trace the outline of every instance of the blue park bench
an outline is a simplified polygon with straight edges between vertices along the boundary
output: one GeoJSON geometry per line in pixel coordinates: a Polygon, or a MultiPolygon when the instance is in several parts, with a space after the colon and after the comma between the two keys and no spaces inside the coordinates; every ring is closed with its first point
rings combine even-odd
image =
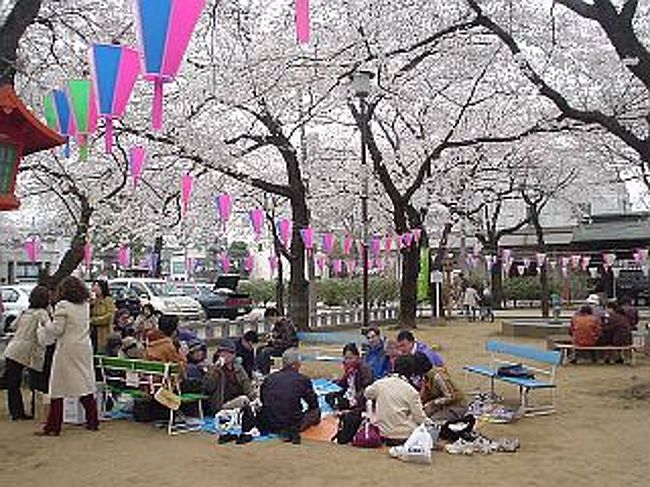
{"type": "Polygon", "coordinates": [[[517,386],[519,390],[521,413],[528,416],[555,413],[555,378],[556,370],[561,361],[561,353],[556,351],[548,351],[534,347],[490,340],[486,344],[486,349],[491,355],[490,365],[467,365],[463,367],[467,375],[471,373],[479,375],[490,380],[491,393],[494,393],[495,380],[517,386]],[[499,375],[498,367],[521,364],[536,377],[534,378],[524,378],[499,375]],[[551,404],[536,406],[530,406],[528,395],[531,390],[549,390],[551,394],[551,404]]]}

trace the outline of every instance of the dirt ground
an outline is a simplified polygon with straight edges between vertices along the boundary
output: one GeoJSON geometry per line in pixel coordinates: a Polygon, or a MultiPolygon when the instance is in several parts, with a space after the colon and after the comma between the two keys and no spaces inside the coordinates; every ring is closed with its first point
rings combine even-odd
{"type": "MultiPolygon", "coordinates": [[[[432,466],[405,464],[389,458],[385,452],[360,450],[352,447],[306,441],[300,447],[273,441],[243,445],[217,445],[214,436],[196,433],[172,437],[148,425],[119,421],[103,423],[100,432],[91,433],[75,426],[66,426],[61,437],[38,438],[32,435],[37,424],[29,422],[13,423],[7,420],[5,396],[0,397],[0,485],[24,487],[129,486],[277,486],[281,485],[314,486],[473,486],[620,486],[633,487],[650,485],[650,359],[641,356],[636,367],[616,365],[586,365],[561,367],[558,379],[557,414],[523,419],[511,425],[487,425],[483,431],[489,436],[516,436],[522,441],[519,453],[464,457],[435,452],[432,466]]],[[[484,341],[498,332],[497,324],[471,324],[459,322],[445,326],[420,328],[417,333],[423,340],[441,345],[443,355],[458,381],[463,384],[462,365],[481,362],[486,356],[483,350],[484,341]]],[[[336,372],[336,366],[306,366],[308,373],[329,377],[336,372]]],[[[516,399],[516,389],[505,386],[498,390],[509,399],[516,399]]],[[[516,340],[522,342],[543,346],[541,340],[516,340]]]]}

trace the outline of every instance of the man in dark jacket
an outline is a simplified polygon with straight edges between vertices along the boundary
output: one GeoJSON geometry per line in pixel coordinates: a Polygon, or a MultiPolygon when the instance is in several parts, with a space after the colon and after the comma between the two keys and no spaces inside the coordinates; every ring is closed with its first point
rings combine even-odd
{"type": "Polygon", "coordinates": [[[270,371],[271,357],[281,357],[285,350],[298,346],[298,339],[296,331],[292,323],[287,319],[282,317],[276,308],[268,308],[265,312],[264,317],[272,327],[269,341],[267,345],[257,350],[257,368],[263,375],[268,375],[270,371]]]}
{"type": "Polygon", "coordinates": [[[262,407],[259,417],[259,428],[262,433],[277,433],[283,435],[286,441],[290,441],[297,445],[301,442],[299,432],[319,423],[321,413],[311,379],[300,373],[300,356],[297,349],[292,348],[285,351],[282,356],[283,368],[267,377],[261,387],[261,397],[262,407]],[[307,404],[307,411],[303,412],[301,400],[307,404]]]}
{"type": "Polygon", "coordinates": [[[241,360],[241,364],[248,374],[252,379],[252,374],[255,364],[255,353],[254,344],[258,343],[258,336],[257,332],[253,330],[248,330],[236,342],[236,357],[241,360]]]}

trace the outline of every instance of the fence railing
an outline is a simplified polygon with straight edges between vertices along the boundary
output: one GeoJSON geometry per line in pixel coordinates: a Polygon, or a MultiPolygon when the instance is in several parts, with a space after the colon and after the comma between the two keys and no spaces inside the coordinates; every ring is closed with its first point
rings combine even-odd
{"type": "MultiPolygon", "coordinates": [[[[263,318],[248,318],[244,317],[235,320],[219,319],[213,319],[202,322],[197,321],[184,323],[183,326],[194,331],[199,338],[207,340],[236,336],[241,336],[246,330],[254,330],[260,333],[270,332],[263,318]]],[[[314,330],[319,329],[328,329],[340,327],[354,328],[362,326],[362,307],[321,310],[310,315],[310,328],[314,330]]],[[[383,325],[396,322],[399,314],[399,307],[395,306],[369,308],[369,323],[373,325],[383,325]]],[[[418,315],[423,314],[419,309],[418,315]]]]}

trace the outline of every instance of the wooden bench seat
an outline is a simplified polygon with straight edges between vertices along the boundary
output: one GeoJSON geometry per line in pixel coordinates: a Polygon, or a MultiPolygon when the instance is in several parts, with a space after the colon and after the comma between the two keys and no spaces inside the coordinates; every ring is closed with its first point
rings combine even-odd
{"type": "Polygon", "coordinates": [[[633,367],[636,363],[636,359],[637,347],[633,345],[625,346],[578,346],[568,343],[555,343],[553,347],[561,352],[561,363],[566,363],[568,360],[569,351],[588,351],[609,352],[613,352],[617,351],[628,357],[627,363],[633,367]]]}

